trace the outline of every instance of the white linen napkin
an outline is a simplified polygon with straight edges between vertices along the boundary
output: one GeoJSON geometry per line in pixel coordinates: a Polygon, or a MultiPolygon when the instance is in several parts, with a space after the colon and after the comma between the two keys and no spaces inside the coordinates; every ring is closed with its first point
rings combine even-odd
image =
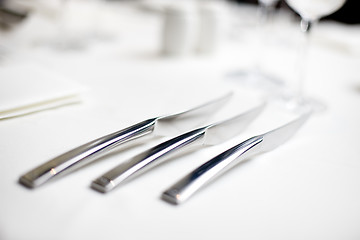
{"type": "Polygon", "coordinates": [[[79,84],[63,78],[52,72],[35,65],[24,65],[22,66],[0,66],[0,119],[10,118],[23,115],[48,109],[76,103],[81,101],[80,96],[84,89],[84,87],[79,84]]]}

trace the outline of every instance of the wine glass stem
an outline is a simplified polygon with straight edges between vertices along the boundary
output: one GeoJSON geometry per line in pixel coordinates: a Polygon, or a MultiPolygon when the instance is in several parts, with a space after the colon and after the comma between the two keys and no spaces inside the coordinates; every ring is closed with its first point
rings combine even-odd
{"type": "Polygon", "coordinates": [[[309,34],[310,32],[310,30],[312,26],[312,21],[304,19],[301,19],[300,25],[301,29],[302,32],[306,34],[309,34]]]}
{"type": "Polygon", "coordinates": [[[304,83],[306,80],[307,75],[308,57],[309,45],[311,28],[313,24],[313,22],[309,20],[303,19],[301,19],[300,27],[303,37],[302,41],[299,48],[299,52],[298,54],[299,58],[297,66],[298,71],[297,77],[298,79],[296,80],[297,88],[295,89],[296,93],[298,99],[303,98],[304,90],[304,83]]]}
{"type": "Polygon", "coordinates": [[[259,5],[259,24],[264,24],[268,22],[274,13],[275,9],[275,8],[274,4],[266,4],[262,2],[260,2],[259,5]]]}
{"type": "Polygon", "coordinates": [[[270,21],[271,21],[275,11],[275,4],[266,4],[261,1],[259,1],[259,2],[256,31],[256,48],[254,52],[254,60],[255,60],[254,64],[253,69],[256,74],[259,74],[261,71],[260,63],[261,53],[262,55],[264,48],[265,50],[265,43],[264,39],[266,36],[266,28],[271,24],[270,21]]]}

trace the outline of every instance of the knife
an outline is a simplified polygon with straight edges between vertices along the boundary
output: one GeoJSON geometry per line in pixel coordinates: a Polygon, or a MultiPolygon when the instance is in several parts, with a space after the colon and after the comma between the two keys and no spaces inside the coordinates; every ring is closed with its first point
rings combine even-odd
{"type": "Polygon", "coordinates": [[[121,183],[135,176],[142,174],[155,166],[167,160],[175,155],[188,150],[196,146],[211,145],[215,145],[223,142],[238,134],[246,128],[260,113],[265,108],[265,104],[260,105],[244,113],[235,116],[226,120],[208,125],[185,133],[157,145],[135,156],[126,162],[120,164],[92,182],[91,187],[95,190],[105,193],[113,189],[121,183]]]}
{"type": "Polygon", "coordinates": [[[228,93],[218,98],[188,110],[169,115],[161,116],[148,119],[121,130],[115,132],[104,136],[89,142],[56,157],[48,161],[28,172],[20,177],[19,182],[25,186],[31,188],[37,187],[60,175],[70,172],[87,164],[104,155],[116,147],[125,143],[132,142],[136,139],[142,138],[147,135],[150,136],[156,135],[165,136],[174,136],[189,130],[199,125],[228,101],[233,93],[228,93]]]}
{"type": "Polygon", "coordinates": [[[222,153],[216,156],[191,172],[162,193],[162,199],[173,204],[179,204],[184,202],[205,185],[236,165],[243,160],[258,154],[272,150],[285,142],[296,133],[299,128],[304,124],[310,115],[310,111],[309,113],[305,113],[296,119],[278,128],[260,135],[250,138],[236,145],[222,153]]]}

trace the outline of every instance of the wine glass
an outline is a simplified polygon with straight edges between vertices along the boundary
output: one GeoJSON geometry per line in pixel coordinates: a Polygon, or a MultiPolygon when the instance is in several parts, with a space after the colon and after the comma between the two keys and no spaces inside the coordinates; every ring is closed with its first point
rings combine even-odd
{"type": "Polygon", "coordinates": [[[262,84],[269,84],[275,87],[279,87],[282,83],[280,80],[266,73],[261,69],[260,60],[263,48],[267,47],[264,40],[267,36],[263,35],[268,33],[265,30],[265,26],[271,22],[273,18],[275,11],[275,7],[279,0],[258,0],[259,7],[258,8],[258,21],[257,32],[258,36],[257,43],[258,45],[255,51],[255,64],[251,74],[256,78],[258,78],[258,81],[262,84]]]}
{"type": "Polygon", "coordinates": [[[309,46],[309,36],[311,31],[312,25],[318,22],[319,19],[323,17],[331,14],[341,8],[346,1],[347,0],[285,0],[288,5],[296,12],[301,16],[300,27],[301,31],[304,37],[303,42],[298,54],[299,61],[296,66],[297,74],[295,82],[297,86],[293,91],[288,102],[291,108],[297,108],[302,106],[307,105],[311,107],[316,111],[321,111],[325,109],[325,105],[322,103],[313,99],[305,98],[304,93],[303,87],[306,76],[306,72],[307,54],[309,46]]]}
{"type": "Polygon", "coordinates": [[[264,39],[263,35],[265,31],[265,25],[271,22],[273,16],[275,11],[275,7],[279,0],[258,0],[257,18],[256,27],[256,39],[254,39],[256,46],[253,52],[254,60],[255,61],[253,65],[250,69],[243,71],[244,70],[232,72],[227,75],[229,78],[234,79],[238,82],[244,83],[256,88],[264,90],[270,92],[282,86],[283,82],[277,78],[271,76],[263,71],[262,72],[260,61],[261,56],[264,45],[264,39]]]}

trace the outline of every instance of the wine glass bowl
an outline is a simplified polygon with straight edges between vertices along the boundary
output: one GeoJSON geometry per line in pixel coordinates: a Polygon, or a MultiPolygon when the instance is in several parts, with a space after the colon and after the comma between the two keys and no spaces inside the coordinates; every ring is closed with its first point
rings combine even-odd
{"type": "Polygon", "coordinates": [[[302,19],[304,19],[308,21],[315,21],[325,16],[329,15],[333,13],[342,7],[346,0],[286,0],[287,4],[295,11],[300,15],[302,19]]]}

